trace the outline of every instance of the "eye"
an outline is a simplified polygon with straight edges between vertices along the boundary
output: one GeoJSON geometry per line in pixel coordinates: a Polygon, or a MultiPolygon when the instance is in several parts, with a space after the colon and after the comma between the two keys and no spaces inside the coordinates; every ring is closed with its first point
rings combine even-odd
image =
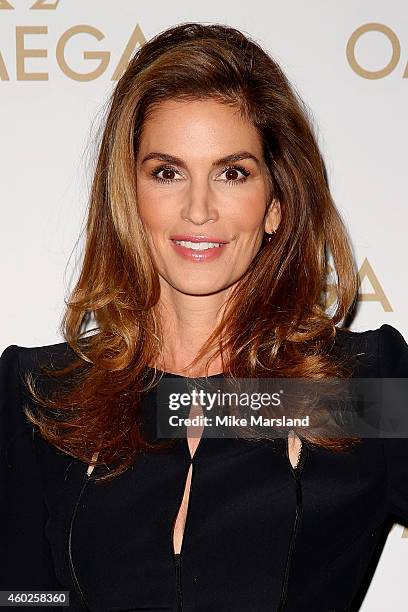
{"type": "Polygon", "coordinates": [[[226,181],[223,181],[230,185],[237,184],[245,182],[250,174],[250,172],[243,167],[238,165],[233,165],[235,166],[230,166],[226,168],[225,167],[221,174],[226,174],[226,181]],[[244,176],[240,177],[238,173],[240,173],[244,176]]]}
{"type": "Polygon", "coordinates": [[[151,175],[155,181],[156,180],[162,183],[170,183],[174,182],[174,175],[179,173],[171,166],[167,165],[163,166],[163,165],[151,171],[151,175]],[[163,172],[165,176],[161,177],[158,175],[163,172]]]}
{"type": "MultiPolygon", "coordinates": [[[[222,181],[229,185],[237,184],[245,182],[250,174],[250,172],[240,165],[225,167],[220,176],[226,173],[226,180],[222,181]],[[239,172],[243,176],[239,177],[239,172]]],[[[163,165],[151,171],[151,175],[153,179],[161,183],[172,183],[181,179],[175,179],[175,175],[180,174],[173,166],[167,165],[163,165]],[[163,172],[163,176],[159,175],[163,172]]]]}

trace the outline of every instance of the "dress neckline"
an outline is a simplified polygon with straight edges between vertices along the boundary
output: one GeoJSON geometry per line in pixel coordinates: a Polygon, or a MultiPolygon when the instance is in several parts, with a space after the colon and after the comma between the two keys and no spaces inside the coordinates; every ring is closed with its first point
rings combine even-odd
{"type": "Polygon", "coordinates": [[[207,376],[208,377],[204,376],[198,377],[196,376],[192,377],[165,371],[158,369],[152,368],[154,367],[147,366],[148,370],[152,371],[156,371],[159,374],[166,378],[190,378],[196,380],[201,380],[217,378],[222,378],[225,376],[223,372],[207,376]]]}

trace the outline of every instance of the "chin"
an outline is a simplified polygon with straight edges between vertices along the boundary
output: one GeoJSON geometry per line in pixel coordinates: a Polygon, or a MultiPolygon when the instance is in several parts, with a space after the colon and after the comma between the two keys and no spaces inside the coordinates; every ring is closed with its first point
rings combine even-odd
{"type": "Polygon", "coordinates": [[[223,291],[226,287],[223,285],[210,285],[212,286],[200,284],[195,285],[190,283],[191,284],[186,284],[174,285],[175,289],[182,293],[186,295],[192,295],[201,296],[213,294],[223,291]]]}
{"type": "Polygon", "coordinates": [[[209,279],[207,279],[207,283],[204,278],[198,278],[194,279],[191,274],[184,272],[176,278],[173,274],[172,277],[168,276],[163,277],[167,284],[173,289],[181,293],[188,295],[194,295],[201,296],[216,293],[225,290],[227,286],[227,283],[219,282],[215,283],[209,279]]]}

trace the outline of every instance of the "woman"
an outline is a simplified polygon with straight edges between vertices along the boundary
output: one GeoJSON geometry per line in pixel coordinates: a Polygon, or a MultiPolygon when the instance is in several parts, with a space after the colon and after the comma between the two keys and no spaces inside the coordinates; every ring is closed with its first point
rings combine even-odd
{"type": "Polygon", "coordinates": [[[337,326],[356,304],[357,277],[346,232],[327,186],[322,160],[306,110],[276,63],[253,41],[229,26],[185,23],[160,33],[136,53],[112,94],[91,192],[84,260],[62,324],[66,343],[31,349],[10,346],[1,356],[2,408],[2,480],[5,503],[3,521],[1,590],[70,590],[70,610],[297,611],[357,610],[390,518],[408,522],[408,445],[405,439],[361,439],[355,443],[306,430],[273,440],[218,439],[193,434],[179,440],[159,439],[155,434],[158,382],[162,380],[250,378],[408,377],[408,346],[399,331],[389,325],[359,333],[337,326]],[[334,284],[327,284],[329,253],[336,271],[334,284]],[[328,315],[328,296],[333,287],[337,296],[332,313],[328,315]],[[85,334],[90,317],[95,316],[96,328],[85,334]]]}

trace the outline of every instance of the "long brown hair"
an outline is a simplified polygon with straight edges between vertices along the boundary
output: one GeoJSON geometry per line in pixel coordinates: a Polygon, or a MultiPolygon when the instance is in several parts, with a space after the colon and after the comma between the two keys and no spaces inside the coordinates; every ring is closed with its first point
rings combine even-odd
{"type": "MultiPolygon", "coordinates": [[[[68,301],[61,330],[76,357],[67,368],[46,370],[47,376],[60,378],[52,393],[39,392],[30,373],[26,380],[39,408],[25,412],[47,441],[81,461],[90,463],[95,451],[99,452],[98,463],[110,466],[109,479],[127,470],[141,450],[165,448],[167,441],[153,447],[142,436],[135,417],[142,393],[150,386],[145,374],[159,354],[164,335],[156,311],[161,289],[146,235],[137,211],[135,169],[140,135],[144,120],[156,105],[167,99],[191,100],[212,98],[236,108],[255,126],[263,141],[264,158],[270,173],[271,196],[279,200],[283,217],[271,242],[265,242],[229,298],[222,321],[202,347],[193,364],[208,358],[207,365],[220,356],[226,377],[277,377],[320,378],[351,375],[350,362],[330,350],[340,322],[355,303],[358,284],[355,266],[345,227],[332,199],[309,111],[276,62],[252,39],[230,26],[183,23],[159,33],[136,52],[111,96],[91,189],[83,261],[80,275],[68,301]],[[336,276],[331,281],[337,298],[331,314],[327,314],[329,256],[336,276]],[[83,329],[91,316],[96,320],[96,333],[86,334],[83,329]]],[[[304,433],[304,439],[329,449],[343,450],[347,441],[313,437],[313,433],[304,433]]]]}

